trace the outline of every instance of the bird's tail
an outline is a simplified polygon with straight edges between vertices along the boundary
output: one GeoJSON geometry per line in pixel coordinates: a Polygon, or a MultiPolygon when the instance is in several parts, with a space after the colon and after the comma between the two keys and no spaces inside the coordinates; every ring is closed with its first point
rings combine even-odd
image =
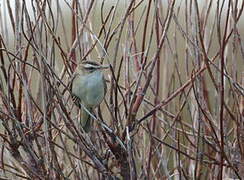
{"type": "Polygon", "coordinates": [[[93,114],[92,109],[93,108],[86,108],[86,111],[85,109],[81,107],[81,113],[80,122],[81,126],[86,133],[90,132],[92,123],[93,121],[93,119],[87,111],[88,111],[92,114],[93,114]]]}

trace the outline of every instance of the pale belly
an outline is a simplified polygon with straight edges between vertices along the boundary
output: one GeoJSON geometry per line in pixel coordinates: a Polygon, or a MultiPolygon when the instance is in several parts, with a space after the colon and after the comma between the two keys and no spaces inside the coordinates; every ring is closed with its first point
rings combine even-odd
{"type": "Polygon", "coordinates": [[[93,107],[99,105],[102,101],[104,97],[105,92],[105,87],[103,79],[103,75],[102,72],[95,72],[84,77],[85,76],[79,77],[75,80],[78,81],[80,81],[79,86],[79,87],[74,90],[73,93],[80,98],[83,103],[87,106],[93,107]]]}
{"type": "Polygon", "coordinates": [[[87,104],[91,105],[92,106],[96,106],[100,104],[104,97],[105,92],[104,91],[104,84],[102,76],[98,76],[100,77],[98,78],[94,76],[91,76],[87,82],[87,89],[86,98],[87,104]]]}

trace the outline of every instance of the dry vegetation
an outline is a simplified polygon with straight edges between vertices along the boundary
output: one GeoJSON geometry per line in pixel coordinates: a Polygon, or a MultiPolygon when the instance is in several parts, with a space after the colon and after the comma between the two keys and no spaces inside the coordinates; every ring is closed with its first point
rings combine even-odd
{"type": "Polygon", "coordinates": [[[223,1],[207,0],[201,5],[195,0],[168,1],[150,0],[132,0],[125,2],[103,0],[69,1],[34,0],[30,1],[14,0],[15,8],[10,0],[1,0],[0,4],[4,10],[0,12],[0,124],[0,179],[229,179],[241,179],[244,175],[244,43],[239,22],[243,13],[244,2],[235,0],[223,1]],[[105,64],[111,64],[106,76],[108,89],[106,98],[96,113],[93,132],[86,134],[82,132],[78,125],[79,111],[72,101],[69,86],[76,64],[87,59],[94,59],[105,64]]]}

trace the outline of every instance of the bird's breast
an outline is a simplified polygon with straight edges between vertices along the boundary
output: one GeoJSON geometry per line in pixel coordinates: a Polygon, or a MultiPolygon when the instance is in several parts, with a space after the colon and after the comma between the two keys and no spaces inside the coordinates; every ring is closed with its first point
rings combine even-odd
{"type": "Polygon", "coordinates": [[[85,103],[85,105],[92,107],[99,105],[102,101],[104,97],[105,93],[105,86],[102,72],[98,71],[99,72],[93,72],[93,73],[82,76],[80,76],[76,79],[79,81],[80,86],[76,89],[78,96],[83,103],[85,103]]]}

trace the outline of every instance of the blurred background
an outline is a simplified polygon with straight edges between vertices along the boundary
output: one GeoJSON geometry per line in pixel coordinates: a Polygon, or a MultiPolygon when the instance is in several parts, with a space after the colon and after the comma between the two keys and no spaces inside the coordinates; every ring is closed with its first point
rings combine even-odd
{"type": "Polygon", "coordinates": [[[46,0],[0,0],[0,109],[0,177],[14,179],[168,179],[241,179],[244,175],[244,45],[244,17],[243,12],[244,4],[242,0],[211,1],[173,0],[132,0],[128,1],[114,0],[60,0],[56,1],[46,0]],[[79,109],[75,107],[70,95],[70,85],[73,73],[79,62],[91,59],[110,66],[110,70],[105,72],[108,89],[105,99],[96,112],[96,119],[91,133],[85,134],[79,127],[79,109]]]}

